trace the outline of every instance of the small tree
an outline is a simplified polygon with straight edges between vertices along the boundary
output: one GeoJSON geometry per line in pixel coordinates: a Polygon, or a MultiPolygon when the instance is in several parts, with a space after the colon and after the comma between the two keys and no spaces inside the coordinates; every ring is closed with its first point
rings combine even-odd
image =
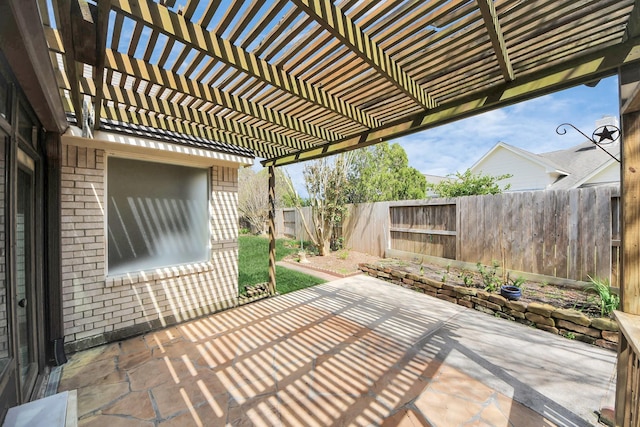
{"type": "Polygon", "coordinates": [[[365,148],[359,149],[353,152],[353,160],[350,167],[349,174],[348,203],[365,203],[383,201],[421,199],[425,198],[426,184],[426,178],[416,169],[409,166],[407,154],[399,144],[395,143],[390,145],[386,142],[365,148]]]}
{"type": "Polygon", "coordinates": [[[309,226],[301,210],[303,201],[297,195],[290,180],[289,181],[290,194],[294,195],[294,199],[306,232],[318,249],[320,257],[326,255],[330,252],[330,244],[334,227],[343,219],[346,212],[346,190],[348,183],[347,174],[351,160],[350,154],[341,154],[332,159],[323,158],[312,162],[304,167],[303,174],[305,182],[305,186],[309,196],[305,204],[311,207],[313,231],[309,226]]]}
{"type": "Polygon", "coordinates": [[[471,170],[467,169],[464,173],[457,172],[446,176],[451,179],[444,180],[436,184],[431,183],[427,183],[427,189],[432,191],[442,197],[456,197],[474,195],[479,195],[498,194],[509,189],[511,184],[508,184],[502,188],[498,185],[498,181],[510,178],[512,174],[507,174],[496,176],[477,174],[472,174],[471,170]]]}
{"type": "MultiPolygon", "coordinates": [[[[268,201],[268,169],[263,169],[257,172],[251,168],[244,168],[239,170],[238,179],[238,210],[242,218],[251,225],[252,231],[257,234],[264,234],[266,231],[266,223],[268,219],[269,206],[268,201]]],[[[288,190],[289,186],[288,181],[291,179],[284,173],[280,169],[276,169],[276,208],[294,206],[288,194],[288,190]]]]}

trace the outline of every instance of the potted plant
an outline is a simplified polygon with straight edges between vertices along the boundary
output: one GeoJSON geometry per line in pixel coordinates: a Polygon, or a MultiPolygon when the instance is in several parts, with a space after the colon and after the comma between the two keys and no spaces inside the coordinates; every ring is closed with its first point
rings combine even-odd
{"type": "Polygon", "coordinates": [[[521,296],[521,290],[519,287],[511,285],[502,285],[500,290],[500,294],[504,297],[510,300],[518,300],[521,296]]]}
{"type": "Polygon", "coordinates": [[[501,286],[500,290],[500,294],[504,297],[510,300],[518,300],[522,296],[522,292],[521,287],[524,282],[524,278],[520,277],[514,280],[510,280],[507,274],[507,280],[505,284],[501,286]]]}

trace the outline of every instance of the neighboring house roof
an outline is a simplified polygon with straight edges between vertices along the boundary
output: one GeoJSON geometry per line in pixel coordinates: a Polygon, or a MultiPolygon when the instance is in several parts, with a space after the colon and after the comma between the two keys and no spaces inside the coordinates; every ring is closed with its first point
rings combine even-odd
{"type": "MultiPolygon", "coordinates": [[[[481,166],[487,163],[496,152],[505,150],[512,155],[528,161],[543,169],[548,176],[553,180],[549,185],[545,185],[544,189],[564,189],[577,188],[584,185],[609,184],[619,182],[619,174],[614,173],[619,164],[609,155],[590,141],[585,141],[584,143],[562,150],[538,154],[513,146],[503,142],[499,142],[476,162],[470,169],[475,172],[481,172],[481,166]],[[607,182],[596,182],[603,176],[609,177],[607,182]]],[[[495,168],[492,172],[493,175],[509,174],[516,176],[522,171],[514,170],[514,166],[504,161],[500,173],[496,173],[495,168]]],[[[616,158],[620,158],[620,143],[603,145],[603,147],[616,158]]],[[[536,189],[533,182],[531,189],[536,189]]]]}
{"type": "MultiPolygon", "coordinates": [[[[590,141],[586,141],[583,143],[566,149],[540,154],[541,157],[548,158],[553,158],[555,162],[562,164],[569,173],[565,176],[560,178],[550,187],[553,189],[567,189],[579,187],[595,175],[609,167],[618,167],[618,162],[590,141]]],[[[620,143],[610,144],[602,145],[609,153],[618,159],[620,158],[620,143]]]]}
{"type": "MultiPolygon", "coordinates": [[[[245,157],[254,158],[255,156],[252,150],[246,148],[205,139],[196,136],[155,128],[137,124],[126,123],[108,119],[100,119],[100,126],[101,130],[163,141],[201,149],[208,150],[245,157]]],[[[71,114],[67,114],[67,118],[70,124],[78,124],[75,115],[71,114]]]]}
{"type": "Polygon", "coordinates": [[[425,174],[424,175],[427,183],[437,184],[444,180],[450,179],[444,176],[435,175],[425,174]]]}
{"type": "MultiPolygon", "coordinates": [[[[452,179],[450,177],[442,176],[437,175],[423,174],[426,180],[427,184],[432,184],[436,185],[443,181],[452,179]]],[[[437,196],[437,193],[429,189],[427,189],[426,195],[430,197],[433,196],[437,196]]]]}

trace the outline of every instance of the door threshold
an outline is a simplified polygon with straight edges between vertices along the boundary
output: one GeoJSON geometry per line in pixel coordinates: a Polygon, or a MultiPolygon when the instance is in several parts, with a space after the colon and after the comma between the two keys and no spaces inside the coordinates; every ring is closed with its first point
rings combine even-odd
{"type": "Polygon", "coordinates": [[[66,391],[20,405],[9,409],[2,427],[77,427],[77,390],[66,391]]]}

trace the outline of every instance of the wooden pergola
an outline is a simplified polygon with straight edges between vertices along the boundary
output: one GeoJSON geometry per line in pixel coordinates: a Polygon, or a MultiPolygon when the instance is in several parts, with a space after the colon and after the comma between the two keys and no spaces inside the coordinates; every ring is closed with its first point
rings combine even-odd
{"type": "MultiPolygon", "coordinates": [[[[374,2],[367,0],[182,0],[38,0],[41,22],[24,21],[25,31],[44,32],[57,87],[65,111],[84,123],[83,104],[94,107],[96,130],[104,119],[165,129],[248,148],[270,169],[272,196],[274,167],[326,156],[374,144],[580,84],[595,84],[605,76],[619,75],[623,143],[622,166],[623,239],[622,308],[617,417],[619,425],[639,425],[640,402],[638,395],[640,330],[635,328],[640,315],[640,35],[640,0],[391,0],[374,2]]],[[[28,16],[29,2],[10,0],[14,9],[28,16]]],[[[59,122],[50,125],[54,131],[59,122]]]]}

